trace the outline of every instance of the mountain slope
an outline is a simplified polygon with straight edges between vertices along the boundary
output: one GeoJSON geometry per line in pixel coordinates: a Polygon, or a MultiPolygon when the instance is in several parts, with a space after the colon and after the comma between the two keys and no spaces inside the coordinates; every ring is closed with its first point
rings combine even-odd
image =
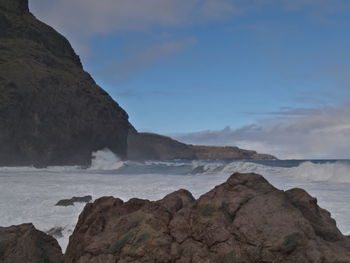
{"type": "Polygon", "coordinates": [[[28,10],[28,0],[0,0],[0,166],[15,165],[33,165],[37,166],[56,165],[88,165],[91,160],[91,152],[107,147],[122,158],[126,158],[127,136],[129,127],[128,116],[124,110],[102,89],[96,84],[89,74],[84,71],[79,58],[75,53],[68,41],[52,28],[39,21],[28,10]]]}

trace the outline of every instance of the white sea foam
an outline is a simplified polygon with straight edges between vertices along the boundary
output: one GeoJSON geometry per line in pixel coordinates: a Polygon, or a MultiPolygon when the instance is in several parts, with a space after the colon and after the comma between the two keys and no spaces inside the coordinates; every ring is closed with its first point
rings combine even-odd
{"type": "Polygon", "coordinates": [[[76,167],[51,167],[46,169],[24,168],[0,168],[0,226],[6,226],[28,222],[32,222],[39,230],[46,231],[54,227],[62,227],[64,236],[58,240],[63,250],[67,247],[69,237],[85,204],[77,203],[73,206],[65,207],[55,207],[57,201],[75,196],[92,195],[94,199],[104,196],[114,196],[126,200],[135,197],[153,200],[159,199],[171,192],[181,188],[188,189],[196,197],[210,190],[216,185],[223,183],[232,172],[254,172],[264,175],[272,184],[281,189],[300,187],[305,189],[312,195],[318,198],[320,206],[330,211],[336,220],[339,227],[344,234],[350,234],[350,193],[349,189],[350,185],[349,175],[350,171],[350,163],[338,162],[317,164],[309,162],[304,162],[297,166],[288,168],[271,166],[249,162],[238,161],[229,163],[215,162],[173,162],[124,163],[108,150],[97,152],[91,168],[86,170],[76,167]],[[118,169],[122,166],[128,169],[126,174],[124,169],[118,169]]]}
{"type": "Polygon", "coordinates": [[[92,161],[90,169],[93,170],[117,170],[121,168],[124,164],[113,152],[106,148],[105,149],[95,152],[92,155],[92,161]]]}
{"type": "Polygon", "coordinates": [[[341,162],[332,162],[317,164],[310,162],[305,162],[294,168],[290,168],[287,172],[289,175],[294,176],[299,179],[316,182],[325,182],[346,183],[350,183],[350,164],[341,162]]]}
{"type": "Polygon", "coordinates": [[[176,162],[172,161],[145,161],[144,164],[147,165],[158,165],[162,166],[177,167],[182,166],[187,164],[181,161],[176,162]]]}
{"type": "Polygon", "coordinates": [[[271,166],[249,162],[236,161],[227,164],[219,163],[208,163],[196,161],[192,163],[192,174],[203,175],[228,174],[229,173],[239,172],[243,173],[252,172],[258,173],[264,175],[269,175],[273,174],[285,176],[291,176],[304,181],[320,182],[350,183],[350,163],[340,162],[330,162],[322,163],[304,162],[297,166],[293,167],[281,167],[271,166]]]}

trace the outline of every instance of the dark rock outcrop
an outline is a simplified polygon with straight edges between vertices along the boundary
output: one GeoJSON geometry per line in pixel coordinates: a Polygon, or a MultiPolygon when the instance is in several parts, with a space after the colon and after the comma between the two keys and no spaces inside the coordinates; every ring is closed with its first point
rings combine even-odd
{"type": "Polygon", "coordinates": [[[23,225],[7,227],[7,228],[0,227],[0,263],[63,263],[63,256],[60,248],[56,240],[50,236],[35,229],[32,224],[23,224],[23,225]]]}
{"type": "Polygon", "coordinates": [[[127,202],[111,197],[103,197],[86,206],[71,237],[66,254],[66,262],[71,263],[93,263],[98,262],[113,263],[140,262],[215,263],[242,262],[248,263],[265,262],[301,263],[312,262],[350,262],[350,239],[342,235],[328,212],[317,205],[317,200],[300,189],[294,189],[284,192],[273,187],[262,176],[255,174],[237,174],[231,176],[226,182],[195,200],[187,190],[181,190],[170,194],[160,201],[152,202],[146,200],[132,199],[127,202]]]}
{"type": "Polygon", "coordinates": [[[133,131],[129,133],[128,140],[128,144],[127,153],[128,159],[140,161],[141,160],[163,160],[186,159],[197,159],[194,152],[189,145],[184,144],[165,136],[163,136],[151,133],[138,133],[133,131]]]}
{"type": "Polygon", "coordinates": [[[63,227],[54,227],[50,229],[45,233],[48,234],[50,236],[52,236],[54,238],[62,238],[63,236],[63,229],[64,231],[63,227]]]}
{"type": "Polygon", "coordinates": [[[225,146],[204,146],[184,144],[168,137],[151,133],[138,133],[133,130],[131,130],[128,137],[128,159],[133,160],[173,160],[177,159],[200,160],[219,160],[258,159],[277,159],[276,157],[266,154],[259,154],[255,151],[241,149],[237,147],[225,146]]]}
{"type": "Polygon", "coordinates": [[[68,41],[52,28],[39,21],[28,10],[28,0],[0,0],[0,151],[0,166],[25,165],[45,166],[50,165],[89,165],[91,160],[91,152],[105,148],[108,148],[122,158],[126,157],[127,135],[130,126],[126,112],[102,89],[96,84],[89,74],[84,71],[79,58],[75,53],[68,41]]]}
{"type": "Polygon", "coordinates": [[[70,206],[75,205],[73,204],[77,202],[80,203],[88,203],[92,201],[92,196],[88,195],[89,196],[79,197],[73,197],[70,199],[63,199],[59,201],[54,205],[56,206],[70,206]]]}

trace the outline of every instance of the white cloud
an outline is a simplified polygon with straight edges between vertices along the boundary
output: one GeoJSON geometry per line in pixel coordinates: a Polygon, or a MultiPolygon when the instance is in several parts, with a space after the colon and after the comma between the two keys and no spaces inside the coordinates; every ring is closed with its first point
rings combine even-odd
{"type": "Polygon", "coordinates": [[[139,44],[131,48],[125,52],[119,51],[123,54],[122,58],[112,54],[119,53],[114,49],[108,59],[102,59],[96,58],[95,62],[99,65],[99,69],[94,72],[106,83],[115,83],[127,79],[136,72],[160,62],[176,53],[194,46],[197,42],[196,38],[189,37],[173,40],[158,40],[157,42],[150,45],[141,45],[139,44]]]}
{"type": "MultiPolygon", "coordinates": [[[[66,37],[67,37],[76,51],[85,58],[93,55],[94,51],[91,45],[91,40],[97,37],[110,36],[123,32],[142,33],[140,36],[145,37],[151,37],[143,33],[148,33],[155,29],[161,29],[159,35],[166,34],[169,30],[209,21],[215,21],[224,19],[228,17],[236,11],[233,1],[229,0],[57,0],[53,1],[41,0],[30,0],[30,8],[33,14],[46,23],[53,27],[66,37]]],[[[128,67],[142,66],[144,62],[148,61],[152,62],[155,57],[164,57],[167,53],[171,53],[181,49],[185,46],[191,46],[196,41],[190,38],[182,40],[177,40],[171,39],[166,42],[162,39],[148,47],[141,49],[142,55],[137,55],[133,56],[127,61],[120,62],[126,71],[128,67]],[[159,54],[155,54],[154,47],[160,47],[159,54]]],[[[107,63],[114,63],[112,58],[107,63]]]]}
{"type": "Polygon", "coordinates": [[[145,30],[153,26],[174,27],[202,20],[221,19],[231,14],[235,9],[232,1],[228,0],[97,0],[57,0],[53,1],[39,0],[31,0],[31,8],[33,12],[46,22],[54,26],[64,32],[73,32],[88,36],[99,34],[104,34],[119,31],[145,30]]]}
{"type": "Polygon", "coordinates": [[[262,152],[273,154],[280,158],[350,158],[350,103],[337,108],[331,107],[309,110],[296,110],[294,115],[293,111],[288,114],[283,113],[284,116],[262,120],[255,124],[236,129],[226,128],[222,130],[205,131],[194,133],[171,135],[176,139],[189,143],[197,144],[220,145],[236,145],[243,148],[252,149],[262,152]]]}

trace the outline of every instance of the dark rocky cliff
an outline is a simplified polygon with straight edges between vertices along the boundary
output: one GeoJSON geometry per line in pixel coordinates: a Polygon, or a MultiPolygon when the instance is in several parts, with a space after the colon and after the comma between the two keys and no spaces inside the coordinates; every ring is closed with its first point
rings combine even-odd
{"type": "Polygon", "coordinates": [[[255,151],[241,149],[237,147],[219,146],[206,146],[190,145],[179,142],[168,137],[150,133],[138,133],[131,129],[128,139],[128,159],[135,160],[173,160],[178,159],[201,160],[226,160],[249,159],[277,159],[276,157],[266,154],[260,154],[255,151]]]}
{"type": "Polygon", "coordinates": [[[122,158],[126,157],[127,135],[129,127],[128,116],[124,110],[102,89],[96,84],[89,74],[84,71],[79,58],[75,53],[68,41],[52,28],[39,21],[28,10],[28,0],[0,0],[0,166],[9,165],[34,165],[38,166],[55,165],[89,165],[91,158],[91,152],[107,147],[122,158]]]}

